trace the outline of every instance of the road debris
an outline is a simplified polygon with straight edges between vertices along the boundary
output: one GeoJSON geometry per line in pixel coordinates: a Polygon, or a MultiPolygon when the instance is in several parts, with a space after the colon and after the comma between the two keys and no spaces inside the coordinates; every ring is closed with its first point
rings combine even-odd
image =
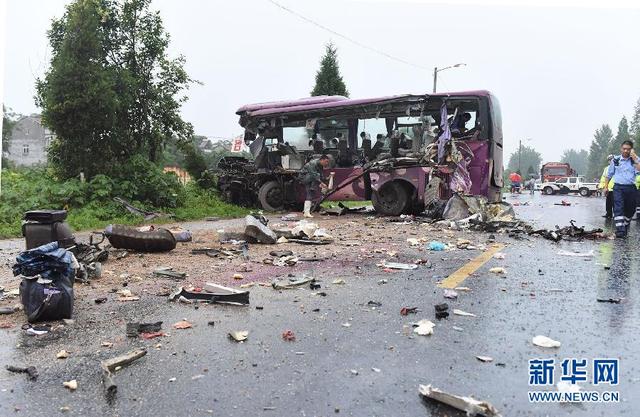
{"type": "Polygon", "coordinates": [[[175,249],[177,243],[175,237],[169,230],[162,228],[156,228],[152,230],[142,231],[137,228],[118,224],[111,224],[106,227],[103,233],[109,241],[113,248],[132,250],[140,252],[147,252],[151,253],[158,252],[167,252],[175,249]]]}
{"type": "Polygon", "coordinates": [[[415,333],[422,336],[432,335],[433,333],[433,329],[435,326],[435,324],[429,320],[425,319],[421,319],[423,320],[411,324],[415,327],[413,331],[415,333]]]}
{"type": "Polygon", "coordinates": [[[247,340],[249,333],[248,331],[233,331],[228,334],[231,339],[237,342],[242,342],[246,340],[247,340]]]}
{"type": "Polygon", "coordinates": [[[540,347],[551,348],[561,347],[561,342],[552,339],[546,336],[540,335],[536,335],[538,336],[533,337],[532,342],[535,345],[540,347]]]}
{"type": "Polygon", "coordinates": [[[409,314],[416,314],[418,310],[418,308],[416,307],[402,307],[400,311],[400,315],[405,316],[406,316],[409,314]]]}
{"type": "Polygon", "coordinates": [[[37,379],[39,375],[35,367],[34,366],[22,367],[15,366],[11,365],[6,365],[6,369],[10,372],[15,373],[26,373],[29,379],[31,380],[35,380],[37,379]]]}
{"type": "Polygon", "coordinates": [[[185,320],[181,320],[181,321],[175,323],[171,326],[175,329],[186,329],[191,328],[193,327],[191,323],[185,320]]]}
{"type": "Polygon", "coordinates": [[[492,362],[493,360],[493,358],[488,356],[476,356],[476,360],[477,359],[482,362],[492,362]]]}
{"type": "Polygon", "coordinates": [[[489,269],[489,272],[492,273],[499,275],[506,275],[506,269],[503,267],[493,267],[489,269]]]}
{"type": "Polygon", "coordinates": [[[126,324],[126,333],[128,337],[138,337],[139,334],[144,333],[150,333],[159,332],[162,327],[162,321],[151,323],[144,323],[134,322],[126,324]]]}
{"type": "Polygon", "coordinates": [[[126,366],[141,358],[147,354],[147,349],[137,349],[124,354],[108,359],[101,362],[102,375],[102,379],[105,390],[105,394],[108,400],[113,400],[117,392],[117,386],[114,379],[114,373],[126,366]]]}
{"type": "Polygon", "coordinates": [[[153,275],[163,277],[168,277],[174,279],[182,280],[186,278],[187,274],[183,272],[179,272],[173,271],[173,267],[158,267],[160,268],[156,268],[153,272],[153,275]]]}
{"type": "Polygon", "coordinates": [[[449,394],[430,385],[419,385],[419,391],[420,395],[426,398],[434,400],[448,405],[456,409],[466,412],[467,416],[501,417],[501,416],[497,409],[491,404],[485,401],[479,401],[471,397],[465,397],[449,394]]]}
{"type": "Polygon", "coordinates": [[[59,359],[65,359],[69,357],[69,352],[65,350],[61,350],[56,354],[56,358],[59,359]]]}
{"type": "Polygon", "coordinates": [[[419,267],[415,264],[408,264],[404,263],[388,262],[384,260],[378,266],[385,268],[391,269],[402,270],[413,270],[418,268],[419,267]]]}
{"type": "Polygon", "coordinates": [[[441,320],[439,319],[447,318],[449,315],[449,305],[446,303],[440,303],[442,304],[438,304],[434,305],[435,311],[435,315],[436,319],[441,320]]]}
{"type": "Polygon", "coordinates": [[[332,284],[337,285],[344,285],[345,283],[344,279],[337,278],[339,279],[334,279],[332,282],[332,284]]]}
{"type": "Polygon", "coordinates": [[[595,256],[594,251],[595,250],[591,250],[587,252],[575,252],[563,250],[561,250],[557,252],[557,254],[563,256],[580,257],[584,257],[586,258],[595,256]]]}
{"type": "Polygon", "coordinates": [[[75,380],[65,381],[64,380],[63,385],[66,389],[67,388],[72,391],[74,391],[77,389],[78,385],[77,381],[74,379],[75,380]]]}
{"type": "Polygon", "coordinates": [[[272,287],[277,290],[293,289],[315,282],[315,278],[306,276],[302,276],[304,277],[299,279],[288,281],[290,282],[280,281],[276,280],[272,282],[272,287]]]}
{"type": "Polygon", "coordinates": [[[449,289],[445,289],[443,294],[444,298],[452,299],[456,299],[458,298],[458,294],[455,290],[449,289]]]}
{"type": "Polygon", "coordinates": [[[241,305],[249,305],[249,291],[244,291],[212,283],[206,283],[202,291],[190,291],[181,287],[177,287],[170,293],[168,297],[170,301],[182,300],[182,299],[193,302],[202,302],[218,304],[241,305]]]}
{"type": "Polygon", "coordinates": [[[618,304],[623,300],[620,298],[609,298],[607,299],[603,298],[599,298],[598,297],[597,302],[606,303],[611,303],[618,304]]]}
{"type": "Polygon", "coordinates": [[[291,330],[285,330],[282,334],[282,336],[283,340],[288,341],[295,341],[296,339],[296,337],[293,331],[291,330]]]}
{"type": "Polygon", "coordinates": [[[498,252],[493,255],[494,260],[495,259],[497,259],[501,260],[505,259],[505,253],[499,252],[498,252]]]}
{"type": "Polygon", "coordinates": [[[477,317],[475,314],[463,311],[463,310],[458,309],[454,309],[453,312],[454,315],[464,316],[471,317],[477,317]]]}
{"type": "Polygon", "coordinates": [[[244,234],[252,239],[258,243],[269,244],[275,244],[278,238],[274,232],[267,225],[267,220],[261,215],[259,219],[251,215],[247,215],[245,218],[245,225],[244,234]]]}
{"type": "Polygon", "coordinates": [[[428,246],[428,249],[432,251],[443,251],[445,250],[447,246],[443,242],[435,241],[431,241],[428,246]]]}

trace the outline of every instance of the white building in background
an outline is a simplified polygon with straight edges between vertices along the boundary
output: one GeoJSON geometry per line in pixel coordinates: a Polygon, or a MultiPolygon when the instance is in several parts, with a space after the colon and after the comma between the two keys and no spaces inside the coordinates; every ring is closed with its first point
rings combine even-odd
{"type": "Polygon", "coordinates": [[[17,166],[32,166],[46,163],[47,159],[47,149],[54,137],[53,133],[41,124],[41,116],[36,114],[22,117],[18,120],[12,130],[8,148],[5,152],[5,157],[17,166]]]}

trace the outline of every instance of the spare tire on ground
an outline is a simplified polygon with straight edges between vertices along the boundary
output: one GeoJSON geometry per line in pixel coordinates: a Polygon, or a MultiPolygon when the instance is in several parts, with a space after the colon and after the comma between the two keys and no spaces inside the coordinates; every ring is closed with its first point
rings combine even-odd
{"type": "Polygon", "coordinates": [[[176,240],[173,234],[169,230],[161,228],[157,228],[149,231],[141,231],[134,227],[115,224],[106,227],[104,233],[112,246],[118,249],[125,249],[143,252],[165,252],[173,250],[176,246],[176,240]]]}

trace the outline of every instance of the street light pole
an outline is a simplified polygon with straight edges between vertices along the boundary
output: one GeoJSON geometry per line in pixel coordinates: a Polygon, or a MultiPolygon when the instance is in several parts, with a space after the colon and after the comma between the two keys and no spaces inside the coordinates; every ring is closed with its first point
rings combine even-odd
{"type": "Polygon", "coordinates": [[[466,64],[464,63],[460,63],[453,65],[442,68],[434,67],[433,78],[433,93],[436,93],[437,85],[437,74],[442,71],[452,68],[457,68],[462,66],[466,66],[466,64]]]}

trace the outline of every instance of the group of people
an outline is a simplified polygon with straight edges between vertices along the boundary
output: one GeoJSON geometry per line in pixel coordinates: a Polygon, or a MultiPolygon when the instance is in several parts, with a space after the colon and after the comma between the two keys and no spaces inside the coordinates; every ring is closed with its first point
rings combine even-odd
{"type": "Polygon", "coordinates": [[[510,184],[511,182],[511,187],[510,191],[513,195],[513,193],[521,193],[522,188],[526,189],[533,195],[535,188],[535,179],[531,178],[523,183],[523,180],[519,170],[515,172],[512,172],[509,176],[510,184]]]}
{"type": "Polygon", "coordinates": [[[640,221],[640,161],[633,148],[633,141],[627,140],[622,143],[620,155],[615,156],[611,155],[608,157],[609,161],[609,165],[605,168],[601,179],[600,188],[603,189],[606,197],[606,212],[605,217],[610,218],[613,216],[616,232],[616,237],[621,238],[626,237],[632,217],[636,214],[636,219],[640,221]]]}

